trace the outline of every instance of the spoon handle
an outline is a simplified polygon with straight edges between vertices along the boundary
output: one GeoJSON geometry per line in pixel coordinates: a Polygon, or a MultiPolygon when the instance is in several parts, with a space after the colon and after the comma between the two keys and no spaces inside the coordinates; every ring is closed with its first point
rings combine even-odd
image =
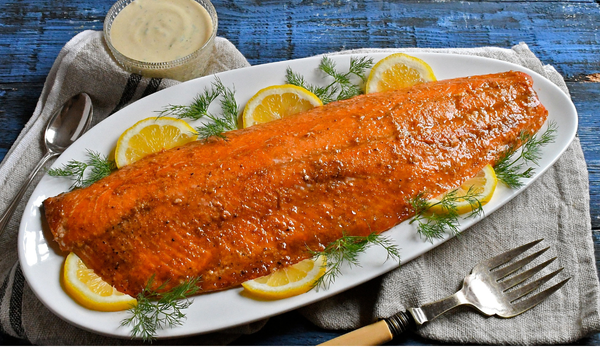
{"type": "Polygon", "coordinates": [[[39,171],[48,160],[58,155],[57,153],[47,152],[44,156],[38,163],[25,182],[22,186],[17,194],[10,204],[0,220],[0,234],[2,234],[4,230],[12,216],[20,201],[23,196],[34,178],[39,171]]]}

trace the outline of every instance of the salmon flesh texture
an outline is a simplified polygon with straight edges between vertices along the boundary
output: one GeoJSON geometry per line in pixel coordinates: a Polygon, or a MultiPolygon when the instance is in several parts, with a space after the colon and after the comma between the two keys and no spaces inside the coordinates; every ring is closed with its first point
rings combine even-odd
{"type": "Polygon", "coordinates": [[[165,291],[193,277],[201,277],[201,292],[227,289],[310,257],[307,248],[318,251],[344,234],[362,236],[387,230],[415,214],[408,201],[421,193],[437,196],[473,177],[487,164],[493,164],[509,146],[520,146],[520,132],[536,133],[546,120],[547,112],[534,91],[531,77],[521,72],[507,72],[426,83],[406,89],[365,95],[315,108],[309,111],[269,123],[226,133],[226,138],[195,142],[148,156],[87,187],[46,199],[43,204],[46,218],[55,240],[63,251],[75,252],[87,266],[120,291],[136,297],[154,275],[153,289],[166,282],[165,291]]]}

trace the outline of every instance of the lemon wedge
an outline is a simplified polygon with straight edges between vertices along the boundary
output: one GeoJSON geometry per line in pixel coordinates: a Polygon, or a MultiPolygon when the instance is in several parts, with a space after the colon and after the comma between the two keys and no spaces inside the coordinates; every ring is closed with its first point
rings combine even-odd
{"type": "Polygon", "coordinates": [[[401,53],[396,53],[386,57],[374,65],[366,82],[365,92],[368,93],[380,92],[399,89],[412,86],[424,82],[436,81],[436,78],[430,66],[421,59],[401,53]]]}
{"type": "MultiPolygon", "coordinates": [[[[456,190],[456,198],[464,197],[469,191],[471,188],[471,194],[474,194],[482,206],[488,203],[491,199],[494,193],[498,181],[492,166],[488,164],[474,177],[466,181],[457,188],[448,192],[456,190]]],[[[458,199],[453,202],[458,214],[462,214],[467,213],[473,210],[471,204],[466,199],[458,199]]],[[[427,201],[431,204],[437,204],[429,208],[429,212],[441,214],[447,213],[447,210],[439,204],[438,204],[447,193],[446,193],[427,201]]]]}
{"type": "Polygon", "coordinates": [[[128,165],[150,154],[160,151],[183,145],[197,139],[196,131],[186,122],[180,119],[165,117],[156,118],[152,117],[141,120],[124,132],[118,139],[115,151],[115,161],[118,168],[128,165]]]}
{"type": "Polygon", "coordinates": [[[258,298],[268,300],[282,299],[298,295],[306,292],[313,288],[317,280],[324,275],[326,268],[326,257],[322,255],[316,258],[306,259],[295,264],[276,271],[268,275],[242,283],[242,285],[247,292],[258,298]]]}
{"type": "Polygon", "coordinates": [[[245,128],[256,124],[265,123],[295,114],[309,110],[315,107],[323,105],[320,99],[310,91],[295,85],[287,84],[267,87],[259,91],[249,100],[244,109],[243,114],[243,127],[245,128]]]}
{"type": "Polygon", "coordinates": [[[137,305],[137,300],[129,295],[120,292],[103,280],[84,264],[82,260],[74,253],[70,253],[66,258],[63,269],[63,284],[66,292],[77,302],[88,309],[108,312],[126,310],[137,305]]]}

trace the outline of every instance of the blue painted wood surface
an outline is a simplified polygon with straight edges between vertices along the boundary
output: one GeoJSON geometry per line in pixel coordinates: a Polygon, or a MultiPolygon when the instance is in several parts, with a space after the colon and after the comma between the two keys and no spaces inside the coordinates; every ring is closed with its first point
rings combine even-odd
{"type": "MultiPolygon", "coordinates": [[[[600,97],[600,5],[595,1],[488,1],[484,2],[454,1],[437,2],[360,0],[356,1],[285,1],[213,0],[219,16],[219,35],[230,39],[253,65],[304,57],[331,51],[367,47],[413,47],[428,48],[493,46],[508,47],[524,41],[543,62],[554,66],[565,78],[579,114],[578,132],[589,169],[592,225],[598,260],[600,252],[600,143],[598,139],[600,116],[597,110],[600,97]]],[[[77,33],[87,29],[101,30],[104,17],[114,0],[0,0],[0,130],[0,161],[6,153],[33,112],[47,74],[62,46],[77,33]]],[[[293,311],[271,319],[265,328],[257,334],[241,337],[235,344],[292,345],[313,345],[333,337],[339,333],[318,329],[293,311]]],[[[416,337],[394,340],[393,345],[408,345],[433,343],[416,337]]],[[[600,344],[600,335],[581,340],[578,344],[600,344]]],[[[0,344],[11,343],[15,340],[0,338],[0,344]]]]}

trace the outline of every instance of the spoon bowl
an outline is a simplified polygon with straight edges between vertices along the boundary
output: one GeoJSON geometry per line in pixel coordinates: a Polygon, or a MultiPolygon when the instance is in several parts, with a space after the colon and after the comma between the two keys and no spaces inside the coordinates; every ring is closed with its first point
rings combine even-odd
{"type": "Polygon", "coordinates": [[[91,123],[93,112],[91,99],[86,93],[80,93],[71,98],[59,109],[52,115],[46,127],[45,134],[45,145],[47,150],[59,154],[63,152],[88,129],[91,123]]]}
{"type": "Polygon", "coordinates": [[[51,116],[46,127],[44,135],[44,144],[46,152],[29,176],[13,200],[10,204],[0,220],[0,234],[3,232],[11,217],[24,194],[35,176],[48,160],[59,155],[63,152],[84,133],[88,130],[91,124],[93,115],[93,110],[91,98],[86,93],[81,93],[74,96],[67,101],[56,111],[51,116]]]}

